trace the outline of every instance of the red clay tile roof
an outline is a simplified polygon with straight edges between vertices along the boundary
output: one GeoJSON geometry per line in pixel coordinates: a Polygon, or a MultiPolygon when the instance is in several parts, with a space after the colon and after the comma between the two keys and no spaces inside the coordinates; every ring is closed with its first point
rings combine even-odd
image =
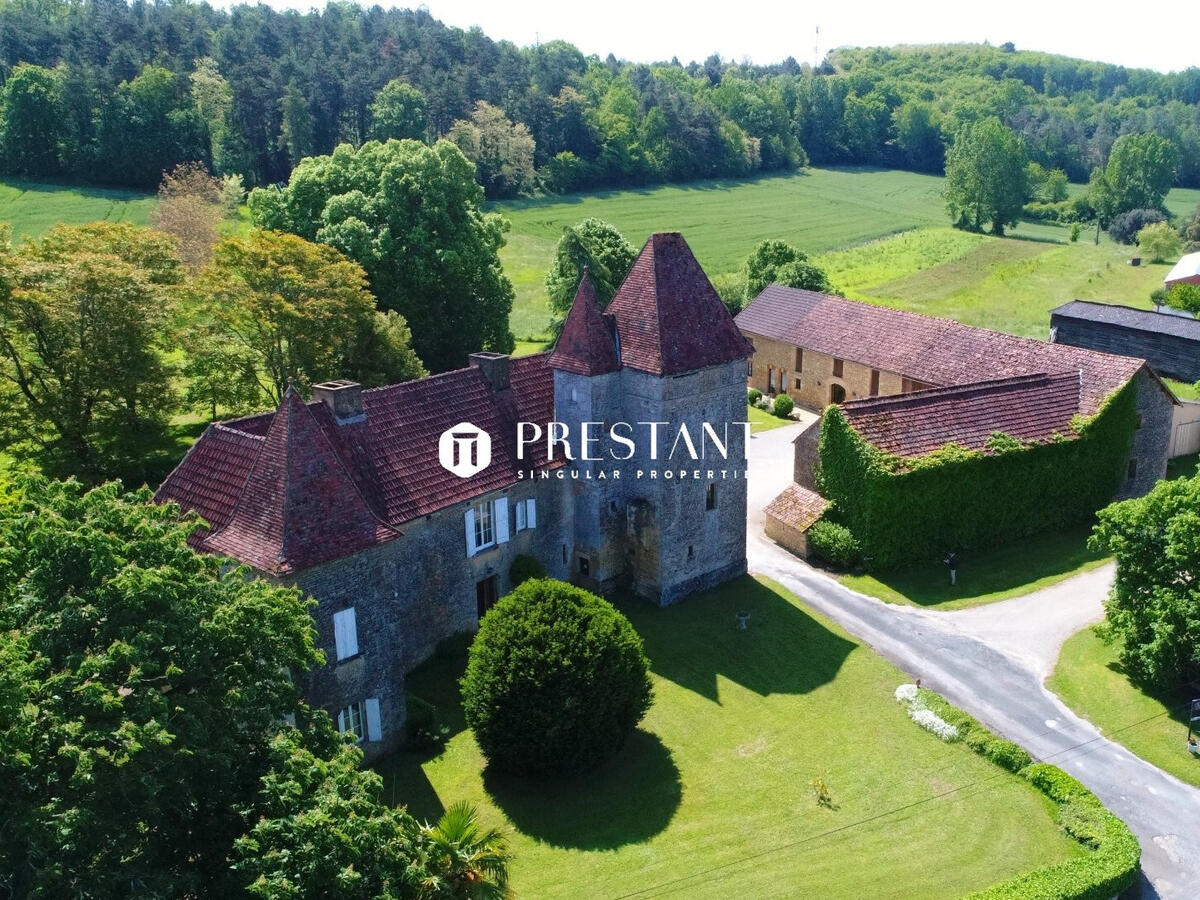
{"type": "Polygon", "coordinates": [[[549,360],[550,367],[582,375],[591,376],[615,372],[620,368],[615,339],[615,326],[612,318],[601,313],[592,280],[585,269],[572,305],[549,360]]]}
{"type": "Polygon", "coordinates": [[[752,354],[752,347],[738,329],[682,236],[677,233],[656,233],[649,238],[606,311],[616,318],[621,364],[626,367],[657,375],[674,375],[746,358],[752,354]]]}
{"type": "Polygon", "coordinates": [[[867,441],[884,451],[903,457],[916,457],[953,442],[974,449],[984,449],[993,432],[1001,432],[1021,440],[1043,442],[1058,434],[1067,439],[1076,437],[1069,424],[1079,410],[1080,385],[1078,371],[1053,375],[1033,374],[846,402],[840,406],[850,425],[867,441]]]}
{"type": "Polygon", "coordinates": [[[200,549],[225,554],[269,573],[284,574],[349,554],[398,535],[397,527],[407,521],[516,482],[518,472],[560,467],[563,460],[547,463],[543,441],[523,460],[516,459],[515,422],[547,422],[553,418],[553,379],[546,353],[510,361],[510,388],[496,393],[476,366],[362,393],[365,421],[339,426],[324,402],[304,403],[292,392],[277,411],[210,426],[159,489],[155,497],[201,514],[214,528],[192,541],[200,549]],[[443,469],[438,462],[438,441],[443,430],[469,420],[492,437],[492,464],[482,472],[464,480],[443,469]]]}
{"type": "Polygon", "coordinates": [[[736,317],[737,324],[744,332],[773,339],[935,385],[953,385],[1026,374],[1082,370],[1081,413],[1093,414],[1107,396],[1131,378],[1145,364],[1142,360],[1040,341],[964,325],[949,319],[937,318],[771,284],[736,317]]]}
{"type": "Polygon", "coordinates": [[[818,494],[794,482],[769,503],[765,509],[765,514],[778,520],[784,524],[802,531],[808,530],[823,514],[830,503],[818,494]]]}
{"type": "Polygon", "coordinates": [[[229,521],[202,540],[202,549],[232,557],[270,574],[286,574],[353,553],[399,536],[399,532],[381,521],[370,511],[314,415],[293,388],[289,388],[268,430],[229,521]]]}

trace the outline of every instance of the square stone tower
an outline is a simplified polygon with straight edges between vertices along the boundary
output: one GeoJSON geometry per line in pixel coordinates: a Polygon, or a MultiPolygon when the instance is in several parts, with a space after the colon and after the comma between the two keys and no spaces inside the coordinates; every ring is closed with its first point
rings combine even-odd
{"type": "Polygon", "coordinates": [[[570,473],[575,515],[575,544],[570,566],[574,580],[602,591],[625,587],[663,606],[745,572],[746,485],[745,480],[745,361],[752,352],[681,235],[661,232],[650,237],[606,311],[601,310],[586,272],[549,363],[554,372],[555,418],[578,436],[588,422],[603,437],[597,446],[598,461],[574,460],[570,473]],[[614,427],[633,439],[632,449],[606,438],[614,427]]]}

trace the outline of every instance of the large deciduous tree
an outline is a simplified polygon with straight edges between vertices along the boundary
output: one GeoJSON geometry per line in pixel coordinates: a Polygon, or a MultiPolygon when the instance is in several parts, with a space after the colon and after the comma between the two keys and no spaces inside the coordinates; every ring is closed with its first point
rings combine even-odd
{"type": "Polygon", "coordinates": [[[244,238],[228,238],[216,247],[211,264],[202,271],[194,288],[199,340],[193,346],[193,374],[203,382],[196,396],[238,409],[247,383],[257,383],[259,397],[277,405],[291,381],[302,387],[333,378],[352,378],[371,386],[421,376],[425,370],[408,345],[408,328],[400,316],[377,312],[363,268],[332,247],[307,241],[293,234],[256,230],[244,238]]]}
{"type": "Polygon", "coordinates": [[[1106,219],[1128,210],[1139,209],[1163,209],[1164,199],[1171,187],[1180,164],[1180,153],[1175,143],[1154,133],[1122,135],[1114,142],[1101,178],[1096,185],[1104,194],[1102,204],[1107,215],[1106,219]]]}
{"type": "Polygon", "coordinates": [[[50,470],[71,472],[89,480],[117,472],[131,445],[161,431],[174,400],[166,357],[166,328],[173,301],[172,287],[182,279],[180,263],[170,239],[149,229],[124,224],[100,223],[87,226],[60,226],[17,252],[3,251],[0,282],[0,411],[3,415],[1,436],[7,444],[32,442],[50,470]]]}
{"type": "Polygon", "coordinates": [[[489,198],[513,197],[526,191],[534,184],[534,160],[535,142],[526,125],[510,121],[501,109],[481,100],[476,105],[468,119],[455,121],[447,136],[476,166],[478,179],[489,198]]]}
{"type": "Polygon", "coordinates": [[[79,149],[69,145],[68,123],[63,93],[66,69],[49,69],[34,65],[19,64],[12,70],[0,91],[0,156],[7,171],[14,174],[38,177],[59,174],[64,159],[79,149]]]}
{"type": "Polygon", "coordinates": [[[222,217],[225,183],[223,179],[210,175],[202,163],[182,163],[164,175],[158,189],[158,201],[151,218],[154,227],[177,238],[181,260],[192,269],[204,264],[211,257],[212,249],[219,239],[217,228],[222,217]]]}
{"type": "Polygon", "coordinates": [[[945,196],[948,210],[956,226],[978,231],[988,224],[993,234],[1002,235],[1006,227],[1016,224],[1027,195],[1026,176],[1026,155],[1021,139],[996,118],[990,117],[966,125],[960,129],[946,158],[946,177],[945,196]]]}
{"type": "Polygon", "coordinates": [[[0,891],[13,898],[80,896],[119,897],[253,896],[305,900],[331,897],[429,898],[478,896],[480,887],[505,881],[507,858],[471,856],[475,869],[451,868],[439,829],[422,829],[405,811],[380,804],[380,778],[360,769],[362,752],[339,737],[328,714],[307,708],[289,674],[322,664],[306,601],[297,590],[270,585],[218,558],[195,554],[185,541],[198,522],[177,520],[178,508],[153,504],[148,491],[124,495],[115,483],[85,492],[79,484],[20,475],[0,499],[0,891]]]}
{"type": "Polygon", "coordinates": [[[822,292],[830,292],[832,287],[824,271],[810,260],[804,252],[784,241],[772,239],[760,242],[749,255],[744,266],[745,286],[745,303],[751,302],[768,284],[777,283],[790,287],[822,292]]]}
{"type": "Polygon", "coordinates": [[[389,139],[423,139],[428,128],[428,115],[426,98],[422,92],[401,79],[392,79],[379,91],[370,107],[371,115],[371,137],[384,142],[389,139]]]}
{"type": "Polygon", "coordinates": [[[498,255],[508,224],[502,217],[483,213],[483,192],[474,180],[474,167],[453,144],[442,140],[432,147],[413,141],[369,142],[358,148],[340,145],[332,155],[306,159],[296,168],[286,189],[258,189],[251,193],[250,206],[255,222],[267,228],[289,232],[336,247],[364,268],[381,307],[401,313],[412,329],[413,349],[429,369],[435,372],[466,365],[468,354],[481,349],[510,353],[514,343],[507,324],[513,298],[512,286],[502,271],[498,255]]]}
{"type": "Polygon", "coordinates": [[[553,330],[558,333],[570,308],[585,268],[588,269],[601,308],[606,308],[637,257],[637,251],[614,226],[598,218],[590,217],[565,229],[556,247],[554,257],[545,279],[553,330]]]}
{"type": "Polygon", "coordinates": [[[1184,480],[1161,481],[1147,496],[1114,504],[1099,512],[1099,520],[1090,543],[1095,548],[1116,556],[1117,574],[1106,605],[1108,625],[1121,642],[1120,661],[1134,679],[1155,688],[1172,689],[1200,675],[1200,517],[1200,476],[1184,480]]]}

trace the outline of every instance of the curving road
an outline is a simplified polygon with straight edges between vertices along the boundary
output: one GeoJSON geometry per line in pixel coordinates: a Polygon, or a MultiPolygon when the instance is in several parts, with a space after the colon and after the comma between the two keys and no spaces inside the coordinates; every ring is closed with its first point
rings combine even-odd
{"type": "Polygon", "coordinates": [[[1065,637],[1103,617],[1102,602],[1113,574],[1109,565],[1029,595],[969,610],[942,612],[886,604],[849,590],[768,540],[763,532],[763,506],[790,482],[792,470],[791,443],[799,427],[787,427],[755,435],[750,443],[747,553],[750,571],[773,578],[897,665],[1039,759],[1057,764],[1084,783],[1133,829],[1142,843],[1143,897],[1188,900],[1200,897],[1200,792],[1140,759],[1077,716],[1043,685],[1065,637]]]}

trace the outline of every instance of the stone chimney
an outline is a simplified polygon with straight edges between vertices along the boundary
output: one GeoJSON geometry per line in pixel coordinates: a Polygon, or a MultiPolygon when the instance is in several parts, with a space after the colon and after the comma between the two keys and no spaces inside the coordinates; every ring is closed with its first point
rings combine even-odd
{"type": "Polygon", "coordinates": [[[499,392],[510,388],[510,359],[509,355],[492,352],[478,352],[469,355],[470,366],[479,368],[494,392],[499,392]]]}
{"type": "Polygon", "coordinates": [[[323,401],[329,408],[338,424],[345,425],[357,423],[366,419],[362,404],[362,385],[350,380],[341,379],[313,385],[313,399],[323,401]]]}

